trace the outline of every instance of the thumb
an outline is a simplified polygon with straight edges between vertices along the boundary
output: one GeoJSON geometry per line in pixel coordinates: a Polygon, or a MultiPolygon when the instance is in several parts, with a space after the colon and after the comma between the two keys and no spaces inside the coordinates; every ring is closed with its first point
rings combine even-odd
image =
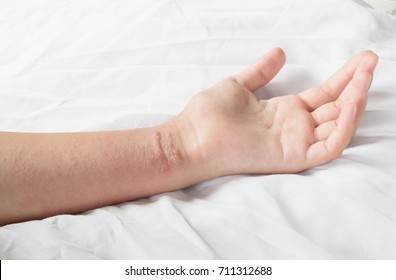
{"type": "Polygon", "coordinates": [[[284,51],[280,48],[274,48],[261,57],[246,69],[234,76],[237,81],[249,90],[253,92],[260,88],[274,78],[277,73],[278,73],[285,63],[286,59],[284,51]]]}

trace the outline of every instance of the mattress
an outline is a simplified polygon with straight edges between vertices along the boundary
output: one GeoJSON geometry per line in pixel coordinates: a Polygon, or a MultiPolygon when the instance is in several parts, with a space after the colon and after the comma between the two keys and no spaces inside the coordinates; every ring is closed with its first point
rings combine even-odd
{"type": "Polygon", "coordinates": [[[375,10],[362,1],[344,0],[282,0],[278,1],[240,0],[155,0],[138,1],[106,0],[40,1],[0,1],[0,131],[58,132],[118,130],[156,125],[169,119],[180,112],[192,96],[222,79],[241,70],[273,46],[282,47],[287,55],[286,65],[274,80],[256,93],[272,96],[298,93],[323,81],[349,58],[364,49],[374,50],[380,58],[371,88],[366,111],[360,127],[341,157],[326,164],[296,174],[238,175],[217,178],[194,185],[186,189],[96,209],[76,215],[60,215],[44,219],[0,226],[0,259],[396,259],[396,17],[375,10]]]}

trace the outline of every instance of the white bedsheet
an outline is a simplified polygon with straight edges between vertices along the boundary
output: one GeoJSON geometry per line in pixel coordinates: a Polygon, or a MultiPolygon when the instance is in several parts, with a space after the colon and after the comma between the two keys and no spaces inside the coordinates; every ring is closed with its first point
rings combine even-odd
{"type": "Polygon", "coordinates": [[[116,1],[112,0],[38,1],[0,1],[0,131],[86,131],[123,129],[153,125],[168,119],[179,112],[194,94],[221,79],[242,69],[260,55],[274,46],[281,46],[287,54],[287,64],[271,84],[259,91],[258,95],[292,94],[321,82],[353,55],[364,49],[371,49],[379,54],[380,59],[371,90],[366,112],[360,128],[342,157],[327,164],[295,175],[233,176],[219,178],[201,183],[184,190],[93,210],[79,215],[63,215],[0,227],[0,259],[323,259],[396,259],[396,18],[374,10],[361,1],[331,0],[262,1],[258,0],[204,0],[116,1]]]}

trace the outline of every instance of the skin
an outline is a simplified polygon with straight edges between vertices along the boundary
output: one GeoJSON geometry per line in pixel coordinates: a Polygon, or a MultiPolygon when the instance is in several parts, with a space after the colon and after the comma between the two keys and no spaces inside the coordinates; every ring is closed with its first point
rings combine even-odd
{"type": "Polygon", "coordinates": [[[279,48],[274,48],[245,70],[222,81],[192,98],[184,110],[172,120],[156,127],[120,131],[80,133],[22,133],[0,132],[0,224],[5,224],[41,218],[64,213],[76,213],[95,208],[149,196],[155,194],[181,189],[211,178],[233,174],[256,174],[295,173],[330,161],[340,156],[357,129],[366,105],[368,91],[378,59],[372,51],[365,51],[355,56],[321,85],[293,95],[275,97],[265,100],[258,100],[253,92],[268,83],[280,70],[285,62],[285,53],[279,48]]]}

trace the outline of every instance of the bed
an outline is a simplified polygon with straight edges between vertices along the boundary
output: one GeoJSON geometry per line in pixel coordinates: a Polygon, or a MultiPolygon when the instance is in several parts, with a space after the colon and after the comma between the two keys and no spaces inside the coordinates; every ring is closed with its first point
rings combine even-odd
{"type": "Polygon", "coordinates": [[[374,9],[363,1],[341,0],[282,0],[278,1],[242,0],[187,0],[133,1],[109,0],[37,1],[0,1],[0,131],[56,132],[114,130],[151,126],[169,119],[181,111],[192,96],[223,78],[239,71],[273,46],[283,47],[287,55],[287,64],[275,79],[256,94],[270,96],[297,93],[324,80],[349,58],[364,49],[372,49],[380,56],[364,118],[355,136],[341,157],[329,163],[297,174],[239,175],[222,177],[200,183],[183,190],[100,208],[76,215],[60,215],[39,220],[0,226],[0,259],[396,259],[396,17],[374,9]]]}

